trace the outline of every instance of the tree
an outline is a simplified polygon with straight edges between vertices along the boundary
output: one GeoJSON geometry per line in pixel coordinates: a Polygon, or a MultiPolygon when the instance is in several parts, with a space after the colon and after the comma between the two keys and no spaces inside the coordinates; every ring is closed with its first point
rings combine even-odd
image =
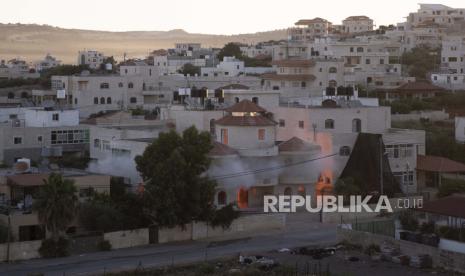
{"type": "Polygon", "coordinates": [[[402,60],[402,64],[407,66],[408,71],[409,75],[415,77],[419,79],[426,79],[428,73],[432,71],[439,66],[440,62],[440,49],[433,49],[429,47],[425,46],[420,46],[414,48],[410,51],[403,54],[401,60],[402,60]]]}
{"type": "Polygon", "coordinates": [[[60,233],[66,230],[68,225],[73,221],[77,210],[78,199],[76,195],[76,188],[73,181],[68,179],[65,179],[59,174],[52,173],[45,182],[45,185],[40,189],[39,196],[32,207],[37,211],[40,222],[44,224],[47,230],[51,232],[53,242],[59,240],[60,233]]]}
{"type": "Polygon", "coordinates": [[[51,77],[55,75],[65,75],[63,76],[78,74],[85,70],[89,70],[89,69],[88,65],[61,65],[42,71],[41,74],[40,82],[43,88],[50,88],[51,86],[51,77]]]}
{"type": "Polygon", "coordinates": [[[195,127],[187,128],[181,135],[172,130],[167,133],[161,133],[157,139],[147,148],[142,155],[135,158],[137,168],[146,184],[144,195],[145,211],[153,223],[163,227],[172,227],[178,225],[182,226],[194,220],[210,220],[214,213],[214,197],[216,182],[208,178],[205,174],[210,164],[210,159],[207,155],[212,147],[210,134],[206,132],[199,133],[195,127]]]}
{"type": "Polygon", "coordinates": [[[190,63],[187,63],[183,65],[183,66],[178,72],[184,75],[200,75],[201,71],[200,67],[194,65],[190,63]]]}
{"type": "Polygon", "coordinates": [[[221,62],[225,56],[233,56],[237,58],[238,59],[242,59],[242,52],[240,49],[239,45],[237,43],[229,42],[231,43],[227,43],[220,51],[217,55],[218,58],[221,62]]]}

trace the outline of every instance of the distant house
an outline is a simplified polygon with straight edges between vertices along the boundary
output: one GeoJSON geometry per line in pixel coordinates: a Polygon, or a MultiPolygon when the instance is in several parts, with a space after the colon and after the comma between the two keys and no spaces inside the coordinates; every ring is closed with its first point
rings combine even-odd
{"type": "Polygon", "coordinates": [[[457,142],[461,143],[465,143],[465,117],[456,117],[455,120],[455,138],[457,142]]]}

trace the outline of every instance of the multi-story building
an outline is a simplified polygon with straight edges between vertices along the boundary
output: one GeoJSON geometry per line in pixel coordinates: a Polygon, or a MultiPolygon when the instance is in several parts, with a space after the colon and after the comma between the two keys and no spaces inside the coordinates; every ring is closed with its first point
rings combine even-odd
{"type": "Polygon", "coordinates": [[[259,45],[241,46],[240,48],[243,55],[248,57],[251,58],[264,57],[269,56],[271,57],[273,53],[273,49],[274,47],[275,46],[271,45],[257,44],[259,45]]]}
{"type": "Polygon", "coordinates": [[[61,61],[57,59],[49,54],[47,54],[44,58],[44,59],[37,62],[36,61],[35,67],[36,71],[41,72],[39,71],[45,70],[61,65],[61,61]]]}
{"type": "Polygon", "coordinates": [[[79,125],[79,115],[77,110],[68,110],[40,109],[34,108],[25,111],[24,119],[14,118],[6,121],[0,127],[0,160],[6,164],[13,164],[17,159],[24,158],[28,158],[38,162],[43,158],[53,156],[61,156],[65,153],[76,153],[81,154],[88,150],[89,140],[89,132],[88,127],[79,125]]]}
{"type": "Polygon", "coordinates": [[[12,59],[5,63],[4,59],[0,63],[0,79],[10,79],[21,78],[25,79],[32,78],[37,78],[41,75],[37,73],[35,69],[30,67],[26,61],[16,58],[12,59]]]}
{"type": "Polygon", "coordinates": [[[201,75],[205,77],[212,76],[228,76],[235,77],[245,73],[245,71],[244,62],[234,57],[229,57],[225,56],[221,62],[215,67],[202,67],[201,70],[201,75]]]}
{"type": "Polygon", "coordinates": [[[324,19],[318,17],[313,19],[302,19],[295,23],[295,27],[288,28],[288,40],[293,41],[299,41],[301,42],[310,41],[316,37],[323,37],[327,35],[331,29],[332,23],[324,19]]]}
{"type": "Polygon", "coordinates": [[[453,8],[440,4],[419,4],[420,8],[416,12],[410,13],[407,18],[407,22],[410,28],[414,28],[426,22],[430,22],[443,26],[449,27],[455,24],[459,23],[464,22],[465,18],[465,9],[461,8],[453,8]]]}
{"type": "Polygon", "coordinates": [[[345,33],[360,33],[372,31],[374,26],[373,24],[373,20],[366,16],[350,16],[348,17],[342,21],[342,32],[345,33]]]}
{"type": "Polygon", "coordinates": [[[78,52],[78,57],[77,61],[78,65],[88,65],[90,69],[99,69],[102,64],[103,64],[105,57],[103,53],[95,50],[84,50],[78,52]]]}
{"type": "Polygon", "coordinates": [[[462,36],[447,36],[442,39],[441,58],[441,67],[431,74],[431,79],[434,84],[447,89],[456,90],[465,90],[465,38],[462,36]]]}

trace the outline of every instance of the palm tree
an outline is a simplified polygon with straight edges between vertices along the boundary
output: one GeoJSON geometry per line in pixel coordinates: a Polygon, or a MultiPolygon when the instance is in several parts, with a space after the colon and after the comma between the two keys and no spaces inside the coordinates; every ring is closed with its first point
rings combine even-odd
{"type": "Polygon", "coordinates": [[[33,207],[38,213],[39,221],[45,225],[48,231],[50,231],[54,241],[58,241],[60,233],[66,230],[67,226],[74,220],[78,204],[78,199],[76,195],[76,188],[73,180],[65,179],[59,174],[52,173],[48,178],[48,180],[44,180],[45,184],[40,190],[38,199],[34,203],[33,207]]]}

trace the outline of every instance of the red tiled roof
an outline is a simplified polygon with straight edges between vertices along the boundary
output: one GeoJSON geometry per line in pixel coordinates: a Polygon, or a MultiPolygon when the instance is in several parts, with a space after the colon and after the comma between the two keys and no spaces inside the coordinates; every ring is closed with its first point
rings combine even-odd
{"type": "Polygon", "coordinates": [[[417,158],[417,170],[424,171],[433,172],[446,173],[450,173],[465,172],[465,164],[460,163],[443,157],[418,155],[417,158]]]}
{"type": "Polygon", "coordinates": [[[15,175],[11,175],[6,177],[7,178],[7,182],[11,185],[18,186],[30,187],[31,186],[40,186],[45,184],[44,181],[48,179],[49,174],[19,174],[15,175]]]}
{"type": "Polygon", "coordinates": [[[289,152],[310,151],[315,149],[319,147],[318,146],[308,143],[299,138],[295,137],[292,138],[280,144],[279,144],[278,148],[280,152],[289,152]]]}
{"type": "Polygon", "coordinates": [[[432,201],[425,202],[422,208],[415,209],[418,211],[437,214],[440,215],[461,218],[465,218],[465,197],[461,196],[451,196],[432,201]]]}
{"type": "Polygon", "coordinates": [[[236,116],[228,115],[216,121],[215,122],[216,125],[235,126],[272,126],[276,124],[275,122],[265,117],[260,115],[258,116],[236,116]]]}
{"type": "Polygon", "coordinates": [[[266,112],[266,110],[252,102],[252,101],[245,99],[241,101],[230,107],[225,109],[225,111],[230,112],[266,112]]]}
{"type": "Polygon", "coordinates": [[[302,59],[298,60],[294,60],[287,59],[283,60],[280,60],[272,61],[272,65],[276,65],[280,67],[311,67],[315,65],[316,64],[314,60],[310,60],[306,59],[304,60],[302,59]]]}
{"type": "Polygon", "coordinates": [[[210,151],[208,155],[213,156],[219,156],[236,155],[237,153],[237,151],[233,149],[226,145],[216,141],[213,142],[213,147],[210,151]]]}
{"type": "Polygon", "coordinates": [[[410,92],[410,91],[414,92],[433,91],[437,91],[437,92],[441,91],[445,91],[445,89],[441,87],[431,84],[427,82],[423,82],[419,81],[421,82],[409,82],[402,85],[396,88],[395,90],[401,92],[410,92]]]}
{"type": "Polygon", "coordinates": [[[267,80],[273,80],[292,81],[313,81],[317,78],[313,75],[309,74],[300,74],[296,75],[292,74],[282,74],[270,73],[266,73],[261,75],[261,78],[267,80]]]}

